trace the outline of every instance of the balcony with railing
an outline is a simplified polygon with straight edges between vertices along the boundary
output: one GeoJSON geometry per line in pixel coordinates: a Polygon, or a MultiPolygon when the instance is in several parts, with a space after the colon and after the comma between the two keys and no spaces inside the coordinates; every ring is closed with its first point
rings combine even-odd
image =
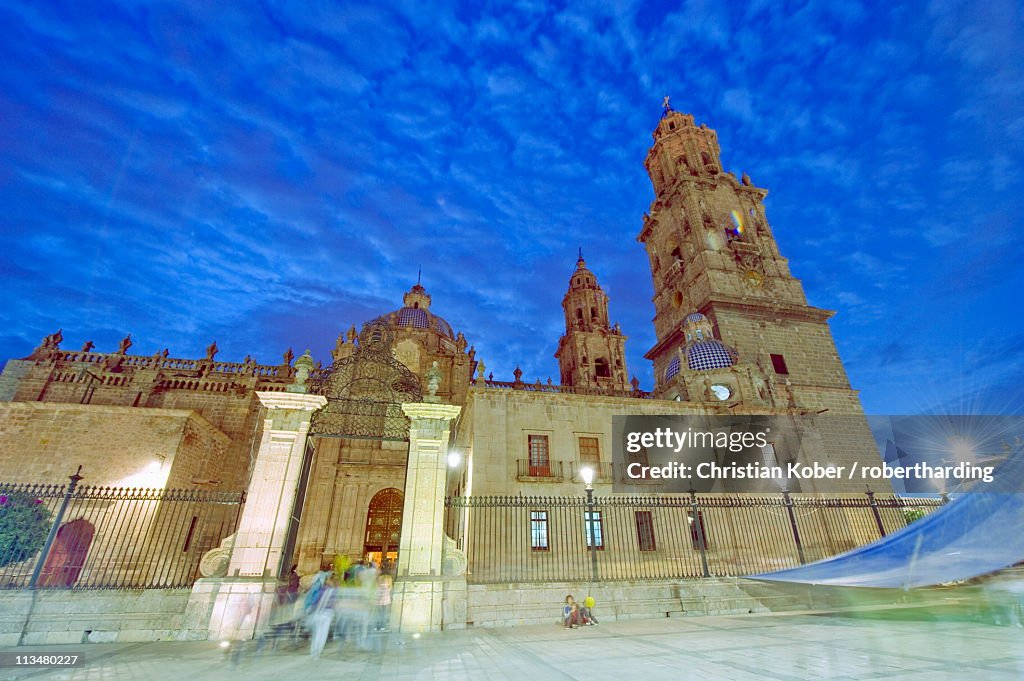
{"type": "Polygon", "coordinates": [[[563,462],[559,461],[532,461],[528,459],[519,459],[517,462],[517,480],[522,481],[545,482],[563,482],[565,479],[563,462]]]}

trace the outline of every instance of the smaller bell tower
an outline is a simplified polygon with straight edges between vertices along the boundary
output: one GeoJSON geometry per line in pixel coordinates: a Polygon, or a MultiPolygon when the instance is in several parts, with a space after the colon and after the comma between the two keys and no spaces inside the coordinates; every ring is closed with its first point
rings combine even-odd
{"type": "Polygon", "coordinates": [[[598,284],[595,275],[587,268],[580,249],[575,271],[570,278],[568,290],[562,301],[566,326],[565,334],[560,338],[555,357],[559,361],[561,384],[587,388],[600,388],[625,391],[630,389],[628,384],[624,348],[626,337],[622,335],[618,324],[610,325],[608,314],[608,297],[598,284]]]}

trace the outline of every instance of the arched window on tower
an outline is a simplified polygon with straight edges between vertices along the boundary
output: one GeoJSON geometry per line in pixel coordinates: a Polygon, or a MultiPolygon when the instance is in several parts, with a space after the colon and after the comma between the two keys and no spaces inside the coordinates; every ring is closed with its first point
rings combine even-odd
{"type": "Polygon", "coordinates": [[[606,358],[599,358],[595,360],[595,373],[598,378],[611,378],[611,373],[609,363],[606,358]]]}
{"type": "Polygon", "coordinates": [[[576,318],[579,320],[583,320],[583,312],[582,308],[576,308],[576,318]]]}
{"type": "Polygon", "coordinates": [[[591,318],[595,321],[598,317],[597,310],[595,307],[591,307],[590,310],[591,318]]]}

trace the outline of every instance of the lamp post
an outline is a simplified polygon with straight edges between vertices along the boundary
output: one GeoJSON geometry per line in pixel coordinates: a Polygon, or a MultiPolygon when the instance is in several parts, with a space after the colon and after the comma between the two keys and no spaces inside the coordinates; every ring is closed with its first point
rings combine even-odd
{"type": "Polygon", "coordinates": [[[581,477],[585,484],[585,489],[587,496],[587,510],[585,518],[585,523],[589,538],[588,546],[591,559],[592,577],[592,581],[598,581],[598,572],[596,550],[596,538],[594,504],[592,483],[594,475],[593,469],[589,467],[583,467],[580,471],[581,477]]]}

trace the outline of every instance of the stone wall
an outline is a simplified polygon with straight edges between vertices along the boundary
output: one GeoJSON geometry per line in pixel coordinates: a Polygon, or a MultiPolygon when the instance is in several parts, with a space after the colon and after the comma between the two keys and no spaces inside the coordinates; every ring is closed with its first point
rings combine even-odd
{"type": "Polygon", "coordinates": [[[195,618],[190,622],[186,615],[191,589],[168,589],[135,591],[107,590],[72,591],[67,590],[13,591],[0,591],[0,646],[37,645],[175,640],[206,640],[208,619],[195,618]]]}
{"type": "Polygon", "coordinates": [[[0,481],[64,483],[80,464],[85,484],[95,486],[161,487],[168,486],[191,487],[193,478],[219,479],[228,438],[201,416],[190,410],[142,409],[115,406],[36,402],[0,402],[0,481]]]}

